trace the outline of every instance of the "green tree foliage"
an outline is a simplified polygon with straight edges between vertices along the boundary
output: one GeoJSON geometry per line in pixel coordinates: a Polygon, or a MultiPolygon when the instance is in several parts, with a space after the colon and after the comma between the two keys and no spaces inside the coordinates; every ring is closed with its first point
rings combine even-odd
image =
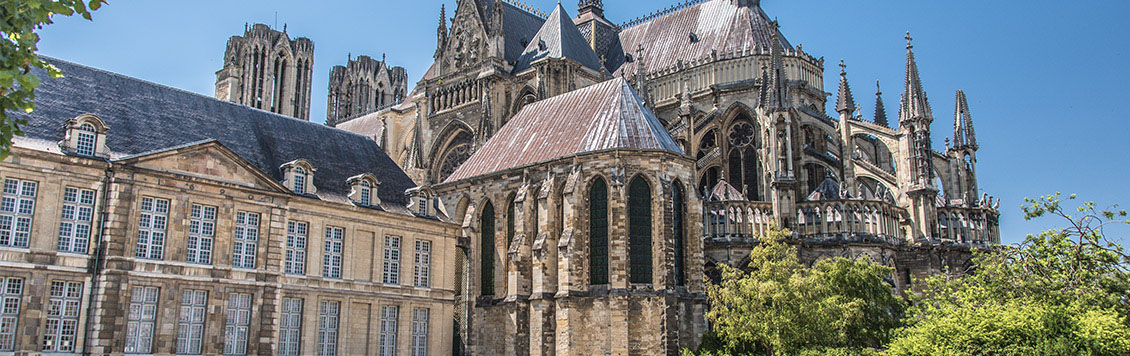
{"type": "Polygon", "coordinates": [[[736,355],[855,355],[871,353],[870,349],[883,345],[898,322],[905,306],[903,300],[893,294],[892,286],[883,280],[892,274],[891,268],[873,264],[863,259],[853,260],[843,258],[823,259],[809,268],[799,262],[796,249],[782,241],[791,234],[786,230],[774,229],[767,234],[751,252],[748,272],[723,266],[721,284],[708,286],[708,294],[712,304],[708,316],[714,331],[705,338],[698,354],[713,356],[736,355]]]}
{"type": "Polygon", "coordinates": [[[45,69],[51,78],[61,77],[61,73],[47,62],[39,58],[36,54],[39,37],[36,32],[45,25],[53,23],[52,18],[56,15],[70,16],[77,14],[88,20],[92,19],[90,14],[105,4],[106,0],[90,0],[86,3],[82,0],[0,0],[0,41],[0,160],[9,156],[13,137],[22,136],[21,125],[26,125],[25,120],[18,120],[7,116],[7,110],[19,110],[27,112],[34,110],[34,90],[40,85],[40,79],[31,72],[34,67],[45,69]]]}
{"type": "Polygon", "coordinates": [[[936,277],[928,279],[923,292],[915,297],[915,304],[908,312],[907,327],[897,332],[886,353],[894,355],[1130,355],[1130,259],[1118,242],[1105,238],[1104,229],[1111,224],[1129,223],[1126,212],[1096,208],[1093,202],[1084,203],[1072,210],[1065,208],[1057,194],[1034,199],[1027,199],[1023,209],[1027,220],[1050,216],[1065,220],[1066,227],[1028,236],[1020,246],[1006,246],[990,251],[979,251],[974,255],[977,269],[963,277],[955,278],[936,277]]]}

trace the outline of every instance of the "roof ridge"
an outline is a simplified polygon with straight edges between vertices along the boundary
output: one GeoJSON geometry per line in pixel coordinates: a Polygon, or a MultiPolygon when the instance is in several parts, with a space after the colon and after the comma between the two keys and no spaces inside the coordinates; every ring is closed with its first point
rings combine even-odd
{"type": "Polygon", "coordinates": [[[548,17],[545,13],[530,5],[524,3],[519,0],[502,0],[502,2],[515,7],[515,8],[531,15],[533,15],[542,19],[546,19],[548,17]]]}
{"type": "Polygon", "coordinates": [[[709,0],[688,0],[681,3],[677,3],[666,8],[628,20],[618,26],[622,29],[630,28],[677,11],[685,9],[709,0]]]}
{"type": "MultiPolygon", "coordinates": [[[[352,135],[363,137],[365,136],[348,131],[305,120],[283,115],[265,110],[218,99],[214,97],[183,89],[127,75],[74,62],[54,57],[43,55],[39,55],[39,57],[48,59],[48,62],[59,62],[115,77],[122,78],[178,92],[208,99],[217,102],[246,109],[262,112],[274,117],[286,119],[322,128],[338,131],[352,135]]],[[[62,74],[66,77],[66,73],[62,74]]]]}

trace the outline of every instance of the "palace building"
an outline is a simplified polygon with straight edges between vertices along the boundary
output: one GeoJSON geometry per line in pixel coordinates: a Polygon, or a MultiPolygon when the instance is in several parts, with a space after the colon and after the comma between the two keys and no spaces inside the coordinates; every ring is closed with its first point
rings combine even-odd
{"type": "Polygon", "coordinates": [[[864,117],[841,60],[837,88],[824,89],[825,60],[790,42],[756,0],[692,0],[619,24],[605,17],[602,0],[580,0],[574,14],[560,4],[547,13],[513,0],[458,0],[453,12],[441,5],[432,64],[410,90],[406,70],[363,55],[331,70],[326,125],[308,122],[313,41],[257,24],[229,40],[214,99],[51,58],[66,78],[45,80],[36,93],[37,110],[10,114],[28,121],[9,158],[0,163],[0,271],[4,308],[0,318],[0,351],[24,353],[294,355],[678,355],[680,348],[696,348],[706,329],[706,286],[722,264],[743,267],[760,234],[773,227],[787,228],[805,263],[833,257],[864,258],[895,269],[888,281],[897,293],[915,289],[914,278],[969,269],[972,249],[999,245],[998,202],[980,190],[976,174],[978,145],[966,92],[956,92],[952,135],[941,148],[930,139],[935,119],[908,35],[898,115],[890,118],[878,88],[873,112],[864,117]]]}

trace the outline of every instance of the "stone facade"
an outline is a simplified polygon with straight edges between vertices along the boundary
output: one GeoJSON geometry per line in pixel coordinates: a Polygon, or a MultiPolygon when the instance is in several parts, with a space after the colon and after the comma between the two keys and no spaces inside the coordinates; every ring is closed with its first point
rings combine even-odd
{"type": "Polygon", "coordinates": [[[244,36],[232,36],[228,41],[224,57],[224,68],[217,72],[215,98],[309,121],[311,86],[314,51],[314,44],[309,38],[300,37],[292,40],[286,32],[285,25],[281,32],[262,24],[257,24],[245,29],[244,36]]]}
{"type": "Polygon", "coordinates": [[[355,117],[399,104],[403,101],[407,93],[408,80],[406,70],[402,67],[389,67],[383,57],[379,62],[367,56],[360,56],[356,59],[350,58],[345,66],[335,66],[331,68],[327,109],[326,125],[335,126],[355,117]]]}

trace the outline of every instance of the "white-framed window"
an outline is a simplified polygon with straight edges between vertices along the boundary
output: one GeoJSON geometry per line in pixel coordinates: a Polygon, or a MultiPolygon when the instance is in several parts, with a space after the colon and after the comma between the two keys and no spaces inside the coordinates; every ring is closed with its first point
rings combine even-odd
{"type": "Polygon", "coordinates": [[[371,185],[368,181],[362,180],[359,184],[359,192],[358,190],[359,197],[358,199],[360,204],[367,206],[372,205],[371,194],[372,196],[372,189],[371,185]]]}
{"type": "Polygon", "coordinates": [[[305,260],[308,232],[308,224],[304,222],[289,221],[288,223],[284,272],[293,275],[305,275],[305,260]]]}
{"type": "Polygon", "coordinates": [[[0,197],[0,246],[27,248],[30,236],[35,207],[38,183],[33,181],[10,179],[4,179],[3,193],[0,197]]]}
{"type": "Polygon", "coordinates": [[[412,338],[412,356],[427,356],[428,338],[428,328],[430,315],[430,310],[426,308],[415,308],[413,311],[412,338]]]}
{"type": "Polygon", "coordinates": [[[169,200],[150,197],[143,197],[141,204],[141,211],[138,224],[139,228],[138,236],[136,246],[135,256],[139,258],[152,259],[158,260],[163,259],[163,255],[169,211],[169,200]]]}
{"type": "Polygon", "coordinates": [[[298,356],[300,353],[300,345],[302,318],[303,300],[296,298],[283,298],[280,308],[281,313],[280,322],[279,356],[298,356]]]}
{"type": "Polygon", "coordinates": [[[76,152],[78,155],[91,156],[95,155],[96,131],[94,126],[88,123],[81,124],[76,131],[76,152]]]}
{"type": "Polygon", "coordinates": [[[182,298],[177,333],[177,354],[200,354],[202,343],[208,292],[204,290],[185,290],[182,294],[182,298]]]}
{"type": "Polygon", "coordinates": [[[193,204],[191,210],[190,218],[189,233],[186,248],[187,246],[186,262],[200,264],[211,264],[212,260],[212,250],[214,243],[217,207],[193,204]]]}
{"type": "Polygon", "coordinates": [[[327,226],[325,230],[324,255],[323,262],[323,277],[328,278],[341,278],[342,272],[342,259],[344,236],[344,228],[327,226]]]}
{"type": "Polygon", "coordinates": [[[58,251],[84,254],[88,252],[94,208],[95,191],[68,187],[65,188],[58,235],[57,246],[58,251]]]}
{"type": "Polygon", "coordinates": [[[131,299],[128,314],[125,353],[130,354],[144,354],[152,352],[152,346],[159,293],[159,289],[155,287],[146,287],[136,286],[132,288],[131,299]]]}
{"type": "Polygon", "coordinates": [[[0,279],[0,302],[4,303],[0,307],[0,351],[14,351],[14,344],[18,323],[21,306],[22,295],[24,284],[24,279],[15,277],[9,277],[0,279]]]}
{"type": "Polygon", "coordinates": [[[257,250],[257,241],[259,233],[260,217],[260,213],[246,212],[237,212],[235,234],[233,244],[233,267],[240,268],[255,269],[257,250]]]}
{"type": "Polygon", "coordinates": [[[428,203],[429,199],[425,196],[422,196],[418,202],[421,216],[428,216],[429,214],[428,203]]]}
{"type": "Polygon", "coordinates": [[[388,305],[382,307],[379,346],[379,351],[378,355],[383,356],[396,356],[398,320],[398,306],[388,305]]]}
{"type": "Polygon", "coordinates": [[[225,329],[224,336],[225,338],[224,349],[224,355],[246,355],[250,321],[251,315],[251,294],[235,293],[229,294],[225,318],[225,329]]]}
{"type": "Polygon", "coordinates": [[[394,285],[399,284],[400,268],[400,254],[401,238],[396,236],[386,236],[384,247],[383,272],[383,276],[382,280],[384,284],[390,284],[394,285]]]}
{"type": "Polygon", "coordinates": [[[416,240],[415,245],[414,270],[414,286],[426,288],[430,286],[430,263],[431,241],[416,240]]]}
{"type": "Polygon", "coordinates": [[[73,352],[75,348],[83,289],[83,283],[79,282],[53,281],[50,287],[42,350],[52,352],[73,352]]]}
{"type": "Polygon", "coordinates": [[[306,170],[300,167],[295,167],[293,175],[293,185],[292,189],[295,194],[301,195],[305,194],[306,190],[305,188],[306,184],[307,176],[306,170]]]}
{"type": "Polygon", "coordinates": [[[322,301],[320,305],[317,356],[337,356],[337,348],[340,306],[340,302],[334,301],[322,301]]]}

